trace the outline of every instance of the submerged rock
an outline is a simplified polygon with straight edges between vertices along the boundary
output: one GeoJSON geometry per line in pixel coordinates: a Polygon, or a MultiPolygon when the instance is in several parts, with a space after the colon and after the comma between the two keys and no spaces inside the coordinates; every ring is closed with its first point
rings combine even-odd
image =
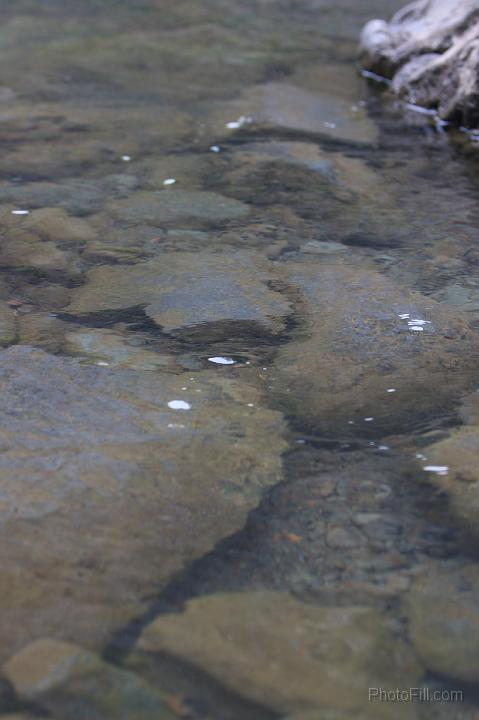
{"type": "Polygon", "coordinates": [[[217,132],[233,131],[242,129],[252,133],[267,130],[271,134],[287,131],[303,135],[317,136],[336,143],[367,145],[374,145],[378,139],[378,131],[375,125],[367,116],[363,108],[356,107],[353,109],[350,101],[337,95],[324,92],[312,92],[291,84],[272,82],[250,88],[244,92],[241,98],[218,108],[213,114],[210,120],[217,132]]]}
{"type": "Polygon", "coordinates": [[[476,379],[479,341],[459,314],[451,312],[442,305],[415,292],[406,292],[378,272],[342,261],[340,255],[315,261],[312,255],[307,262],[290,263],[289,284],[297,287],[304,297],[305,321],[302,338],[281,347],[270,377],[271,391],[281,406],[302,425],[319,432],[348,435],[349,423],[355,424],[354,433],[360,432],[358,425],[367,433],[379,428],[382,433],[403,431],[421,423],[433,412],[442,411],[476,379]]]}
{"type": "Polygon", "coordinates": [[[40,639],[28,645],[8,661],[4,667],[5,675],[12,683],[19,698],[54,714],[58,720],[151,720],[172,720],[173,716],[166,708],[160,695],[143,680],[131,672],[115,667],[79,646],[49,639],[40,639]]]}
{"type": "Polygon", "coordinates": [[[248,383],[211,372],[196,373],[194,378],[88,366],[20,345],[0,353],[0,389],[3,395],[0,416],[0,537],[2,572],[0,576],[0,654],[2,661],[32,639],[47,636],[99,648],[117,629],[146,610],[152,597],[186,564],[214,547],[218,541],[241,528],[250,510],[258,504],[264,490],[281,479],[281,454],[285,447],[281,415],[262,408],[260,392],[248,383]]]}
{"type": "Polygon", "coordinates": [[[390,23],[380,20],[372,20],[364,27],[361,38],[361,56],[364,67],[392,79],[392,88],[413,103],[437,110],[440,118],[458,120],[464,124],[476,126],[479,119],[479,31],[477,21],[479,6],[478,0],[432,0],[428,2],[414,0],[394,15],[390,23]]]}
{"type": "Polygon", "coordinates": [[[14,342],[17,334],[16,320],[14,310],[10,308],[6,302],[0,300],[0,347],[6,347],[14,342]]]}
{"type": "Polygon", "coordinates": [[[451,509],[457,519],[477,536],[479,532],[479,393],[475,392],[466,399],[462,412],[466,424],[451,432],[448,437],[429,447],[424,451],[428,459],[421,463],[426,469],[428,479],[448,494],[451,509]]]}
{"type": "Polygon", "coordinates": [[[196,253],[177,252],[162,255],[160,259],[128,266],[101,266],[89,271],[87,283],[76,291],[67,312],[76,315],[142,307],[146,315],[168,333],[197,334],[204,340],[244,332],[277,334],[284,330],[286,318],[290,310],[289,302],[277,291],[270,289],[269,284],[278,279],[272,264],[256,253],[196,253]]]}
{"type": "Polygon", "coordinates": [[[459,567],[445,565],[434,567],[428,566],[427,574],[422,574],[416,581],[405,599],[404,604],[408,619],[408,631],[410,639],[427,670],[468,683],[477,683],[479,679],[479,568],[472,564],[459,567]]]}
{"type": "Polygon", "coordinates": [[[368,702],[367,687],[408,687],[420,677],[421,671],[413,653],[391,630],[387,618],[376,610],[360,607],[317,607],[301,603],[285,593],[268,591],[206,595],[190,601],[183,613],[160,616],[144,630],[129,658],[128,665],[161,684],[161,659],[165,653],[190,666],[194,666],[231,692],[280,714],[317,711],[319,717],[332,710],[342,713],[341,717],[355,717],[358,711],[367,710],[370,718],[415,718],[412,706],[406,709],[398,704],[377,704],[368,702]]]}
{"type": "Polygon", "coordinates": [[[179,189],[135,193],[126,200],[117,201],[109,204],[107,209],[115,217],[126,222],[133,223],[148,224],[159,227],[166,223],[182,220],[192,219],[213,222],[238,219],[248,214],[249,210],[248,206],[234,199],[225,197],[216,193],[195,191],[187,191],[179,189]]]}
{"type": "Polygon", "coordinates": [[[136,346],[128,342],[128,338],[112,331],[106,330],[82,330],[68,333],[65,338],[65,349],[69,354],[87,358],[92,361],[113,367],[126,368],[137,370],[154,371],[178,371],[179,367],[172,356],[154,352],[140,346],[136,346]]]}

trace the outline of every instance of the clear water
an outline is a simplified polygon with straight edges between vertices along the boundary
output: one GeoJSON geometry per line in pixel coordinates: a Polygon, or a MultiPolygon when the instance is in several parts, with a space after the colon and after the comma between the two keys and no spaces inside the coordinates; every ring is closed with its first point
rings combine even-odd
{"type": "MultiPolygon", "coordinates": [[[[2,0],[0,7],[0,143],[1,298],[12,313],[14,326],[3,345],[28,345],[114,374],[125,367],[143,377],[180,377],[179,396],[170,399],[169,409],[189,411],[196,403],[189,384],[214,372],[262,389],[260,403],[285,417],[282,479],[253,503],[243,523],[226,526],[206,553],[194,551],[164,579],[162,555],[151,564],[149,583],[114,587],[115,623],[92,607],[85,589],[85,638],[65,620],[23,633],[24,613],[44,613],[35,604],[35,588],[49,569],[44,542],[28,564],[20,551],[23,526],[5,524],[2,562],[23,590],[7,592],[0,633],[4,663],[30,641],[45,635],[87,647],[118,668],[127,666],[139,637],[155,618],[183,612],[187,600],[219,594],[276,590],[312,608],[367,607],[386,617],[394,637],[421,657],[420,687],[462,689],[465,702],[395,707],[375,706],[373,717],[477,718],[477,672],[454,674],[466,652],[469,634],[479,630],[470,618],[444,616],[444,627],[459,623],[449,671],[429,658],[444,654],[441,637],[422,639],[429,649],[418,649],[407,604],[413,585],[445,569],[436,586],[442,605],[463,602],[448,573],[476,572],[478,530],[456,512],[435,473],[424,472],[430,448],[466,422],[460,403],[477,388],[473,338],[479,326],[478,183],[475,144],[461,132],[439,130],[429,117],[385,95],[382,87],[361,77],[356,66],[356,37],[367,18],[389,15],[402,4],[394,0],[228,0],[60,1],[2,0]],[[391,315],[412,341],[430,342],[428,324],[436,322],[440,307],[454,342],[443,356],[440,342],[430,339],[432,387],[417,380],[413,350],[402,363],[389,340],[391,315]],[[386,297],[383,320],[373,298],[351,306],[358,346],[344,306],[353,295],[339,281],[334,294],[320,281],[310,298],[292,278],[304,271],[347,278],[381,277],[377,291],[386,297]],[[222,276],[225,255],[247,268],[245,307],[234,308],[236,276],[231,269],[231,303],[219,314],[214,278],[222,276]],[[183,264],[168,309],[155,314],[157,279],[178,252],[183,264]],[[306,409],[319,381],[314,369],[332,366],[341,402],[318,399],[318,414],[306,409]],[[373,392],[377,356],[401,385],[380,396],[373,392]],[[44,208],[61,209],[82,223],[66,230],[57,215],[45,225],[28,219],[44,208]],[[307,382],[284,370],[284,354],[296,350],[307,382]],[[349,365],[357,354],[372,379],[359,403],[356,388],[365,378],[349,365]],[[275,296],[275,311],[258,291],[258,274],[271,272],[266,285],[275,296]],[[214,254],[219,265],[204,284],[198,269],[214,254]],[[422,309],[434,300],[430,314],[417,316],[406,300],[413,294],[422,309]],[[337,359],[315,366],[301,363],[309,352],[337,359]],[[176,193],[175,202],[160,200],[151,193],[176,193]],[[189,324],[177,319],[176,311],[194,317],[189,324]],[[377,325],[370,335],[368,323],[368,311],[377,325]],[[376,330],[384,319],[384,344],[376,330]],[[457,323],[469,334],[463,345],[457,323]]],[[[280,718],[368,718],[371,704],[355,705],[271,702],[276,689],[252,689],[233,661],[228,676],[176,650],[159,652],[154,670],[134,669],[165,697],[173,716],[212,720],[280,718]]],[[[9,695],[4,710],[58,718],[153,717],[131,707],[113,683],[106,709],[94,698],[105,693],[92,681],[75,691],[53,683],[51,692],[9,695]]],[[[39,525],[49,552],[62,543],[61,501],[39,525]]],[[[126,533],[119,540],[126,565],[137,555],[136,538],[126,533]]],[[[254,669],[265,661],[243,646],[237,652],[254,669]]],[[[0,482],[7,501],[13,476],[9,468],[0,482]]],[[[354,670],[375,684],[368,662],[354,670]]],[[[273,636],[267,657],[281,666],[273,636]]],[[[210,411],[207,405],[196,425],[204,432],[210,411]]],[[[394,685],[402,689],[411,677],[397,673],[394,685]]],[[[59,468],[53,471],[62,489],[68,483],[59,468]]],[[[211,509],[204,523],[217,524],[217,509],[211,509]]],[[[277,696],[285,682],[282,671],[277,674],[277,696]]],[[[237,437],[254,440],[241,425],[237,437]]],[[[118,423],[117,440],[121,447],[123,426],[118,423]]],[[[74,512],[88,514],[88,501],[74,512]]],[[[189,421],[179,414],[177,428],[189,421]]]]}

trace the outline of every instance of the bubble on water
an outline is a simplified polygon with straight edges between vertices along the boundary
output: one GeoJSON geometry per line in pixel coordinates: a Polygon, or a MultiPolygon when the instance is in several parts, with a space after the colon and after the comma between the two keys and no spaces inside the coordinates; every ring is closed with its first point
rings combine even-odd
{"type": "Polygon", "coordinates": [[[132,158],[131,157],[130,155],[122,155],[121,158],[122,161],[125,162],[130,162],[132,158]]]}
{"type": "Polygon", "coordinates": [[[367,417],[363,419],[365,420],[363,421],[367,422],[370,422],[374,420],[374,417],[367,417]]]}
{"type": "Polygon", "coordinates": [[[175,178],[168,178],[163,181],[163,185],[168,186],[175,184],[177,182],[175,178]]]}
{"type": "Polygon", "coordinates": [[[252,118],[248,116],[243,116],[242,114],[237,120],[226,123],[226,127],[229,129],[238,129],[247,124],[252,122],[252,118]]]}
{"type": "Polygon", "coordinates": [[[219,153],[221,150],[220,146],[216,145],[213,145],[209,148],[211,152],[215,153],[219,153]]]}
{"type": "Polygon", "coordinates": [[[19,209],[17,210],[13,210],[12,209],[11,214],[16,215],[27,215],[31,212],[29,210],[23,209],[19,209]]]}
{"type": "Polygon", "coordinates": [[[104,361],[99,361],[95,363],[97,364],[95,365],[102,366],[109,366],[109,363],[104,361]]]}
{"type": "Polygon", "coordinates": [[[423,471],[434,473],[440,475],[447,475],[449,470],[449,466],[430,465],[428,465],[423,467],[423,471]]]}
{"type": "Polygon", "coordinates": [[[254,404],[252,403],[248,403],[247,406],[250,407],[254,407],[254,404]]]}
{"type": "Polygon", "coordinates": [[[392,393],[396,392],[396,389],[394,388],[389,388],[388,390],[387,388],[387,393],[392,393]]]}
{"type": "Polygon", "coordinates": [[[168,407],[175,410],[189,410],[191,409],[191,405],[187,402],[182,400],[173,400],[168,402],[168,407]]]}
{"type": "Polygon", "coordinates": [[[228,357],[217,356],[212,357],[208,358],[208,361],[215,364],[228,365],[232,365],[236,363],[237,362],[233,359],[228,357]]]}

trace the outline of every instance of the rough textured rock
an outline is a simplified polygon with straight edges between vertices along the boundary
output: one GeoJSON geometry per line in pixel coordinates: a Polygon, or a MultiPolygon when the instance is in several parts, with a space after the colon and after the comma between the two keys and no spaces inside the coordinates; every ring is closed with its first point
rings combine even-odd
{"type": "Polygon", "coordinates": [[[173,716],[165,707],[159,694],[134,674],[103,661],[95,655],[76,645],[47,639],[40,639],[28,645],[8,661],[4,667],[5,675],[12,683],[19,698],[28,702],[34,702],[36,706],[53,713],[58,720],[118,720],[172,720],[173,716]]]}
{"type": "Polygon", "coordinates": [[[297,287],[304,299],[305,321],[303,337],[282,347],[270,376],[271,391],[283,408],[305,426],[322,432],[347,434],[350,422],[355,423],[353,431],[358,432],[357,423],[368,433],[378,427],[382,432],[403,431],[427,418],[430,413],[448,405],[477,378],[478,339],[458,313],[451,312],[440,304],[415,292],[406,292],[384,276],[371,269],[362,269],[336,256],[315,261],[311,255],[308,261],[289,265],[292,274],[288,276],[291,285],[297,287]]]}
{"type": "Polygon", "coordinates": [[[390,23],[380,20],[372,20],[364,27],[361,38],[361,59],[366,68],[392,79],[392,86],[395,91],[405,96],[410,102],[437,110],[440,118],[458,120],[469,125],[477,125],[479,118],[479,32],[478,28],[479,0],[415,0],[394,15],[390,23]]]}
{"type": "Polygon", "coordinates": [[[479,570],[477,565],[466,565],[462,567],[445,566],[429,567],[426,574],[420,575],[406,597],[404,603],[409,623],[408,628],[409,636],[426,668],[430,671],[469,683],[477,683],[479,679],[479,570]]]}
{"type": "Polygon", "coordinates": [[[390,718],[415,717],[413,708],[406,709],[393,704],[382,707],[368,702],[367,687],[408,686],[420,677],[420,669],[414,655],[402,641],[394,636],[385,617],[375,610],[359,607],[329,608],[303,604],[285,593],[261,591],[246,593],[229,593],[200,597],[189,602],[184,613],[161,616],[144,630],[129,660],[129,665],[162,682],[156,663],[162,653],[169,653],[181,661],[194,665],[231,691],[281,714],[315,710],[321,714],[329,709],[340,711],[347,717],[355,711],[368,709],[370,717],[390,718]]]}
{"type": "Polygon", "coordinates": [[[267,285],[276,279],[274,265],[255,253],[178,253],[163,254],[160,259],[129,266],[104,266],[93,269],[88,275],[88,282],[76,291],[67,312],[76,315],[143,306],[145,314],[166,331],[189,334],[200,331],[202,338],[238,332],[246,326],[259,332],[276,334],[282,331],[290,308],[288,300],[267,285]]]}
{"type": "Polygon", "coordinates": [[[44,636],[81,643],[89,647],[101,647],[116,629],[146,610],[150,600],[184,565],[211,549],[221,539],[239,529],[265,489],[281,478],[281,453],[285,448],[281,415],[262,408],[259,391],[245,382],[207,371],[187,377],[87,366],[20,345],[0,353],[0,390],[3,398],[0,419],[0,565],[0,653],[3,660],[27,641],[44,636]],[[172,409],[167,404],[177,399],[192,406],[190,410],[172,409]]]}

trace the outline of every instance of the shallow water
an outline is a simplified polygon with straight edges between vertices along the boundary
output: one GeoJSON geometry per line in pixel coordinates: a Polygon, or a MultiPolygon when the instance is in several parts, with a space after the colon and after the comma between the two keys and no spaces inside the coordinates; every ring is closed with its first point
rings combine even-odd
{"type": "Polygon", "coordinates": [[[0,2],[0,135],[3,151],[0,158],[0,354],[0,527],[3,576],[0,580],[0,717],[102,718],[222,720],[392,718],[477,718],[479,714],[478,424],[479,284],[477,156],[473,139],[388,96],[381,85],[362,78],[356,66],[356,38],[366,19],[391,14],[402,2],[371,0],[200,0],[125,2],[0,2]],[[422,701],[381,700],[369,688],[391,691],[422,688],[422,701]],[[425,701],[425,693],[442,692],[443,703],[425,701]]]}

